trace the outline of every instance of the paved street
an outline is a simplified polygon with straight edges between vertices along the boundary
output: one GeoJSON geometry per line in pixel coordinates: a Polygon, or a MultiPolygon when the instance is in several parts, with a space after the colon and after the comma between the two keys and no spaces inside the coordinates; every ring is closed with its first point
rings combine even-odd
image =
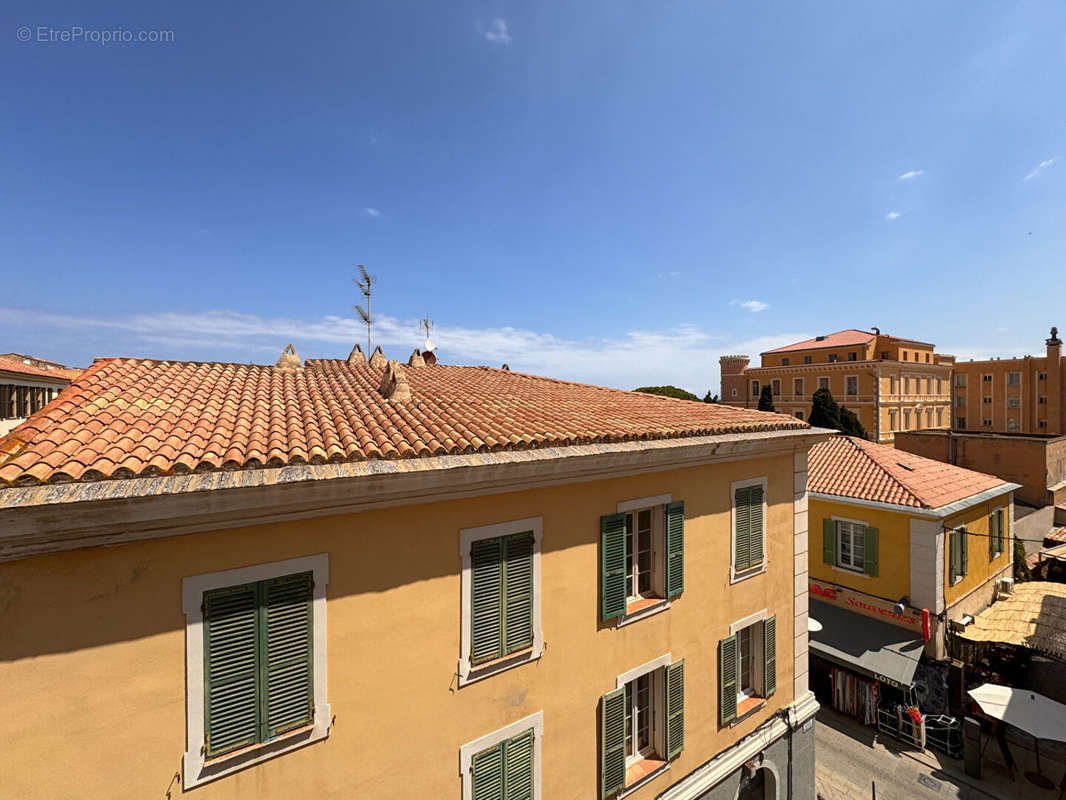
{"type": "MultiPolygon", "coordinates": [[[[1013,783],[1009,781],[993,747],[988,749],[983,781],[975,781],[964,774],[961,762],[934,753],[910,750],[898,742],[824,707],[818,714],[816,725],[816,791],[823,800],[872,800],[872,783],[876,784],[876,800],[984,800],[1006,798],[1054,800],[1059,790],[1043,790],[1034,786],[1022,775],[1013,783]]],[[[1044,760],[1045,773],[1057,783],[1061,774],[1060,765],[1044,760]]],[[[1023,771],[1032,767],[1025,752],[1015,752],[1023,771]]]]}

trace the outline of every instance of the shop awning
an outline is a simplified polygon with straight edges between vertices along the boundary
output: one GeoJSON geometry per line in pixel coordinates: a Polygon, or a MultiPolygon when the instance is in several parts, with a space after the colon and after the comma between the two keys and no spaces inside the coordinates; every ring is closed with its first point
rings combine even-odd
{"type": "Polygon", "coordinates": [[[820,601],[811,599],[809,605],[809,615],[822,624],[822,630],[809,635],[809,652],[827,660],[896,687],[912,686],[914,673],[924,648],[923,640],[903,628],[820,601]]]}
{"type": "Polygon", "coordinates": [[[1035,692],[990,683],[986,683],[968,692],[986,714],[1027,732],[1035,738],[1066,742],[1066,706],[1035,692]]]}

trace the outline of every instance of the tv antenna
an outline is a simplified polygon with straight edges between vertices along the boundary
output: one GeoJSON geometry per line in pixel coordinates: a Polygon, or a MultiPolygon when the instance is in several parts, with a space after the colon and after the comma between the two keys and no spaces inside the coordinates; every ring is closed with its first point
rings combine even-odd
{"type": "Polygon", "coordinates": [[[366,309],[358,304],[353,307],[357,312],[367,328],[367,353],[371,353],[371,328],[372,324],[371,309],[371,305],[372,285],[377,282],[377,278],[369,273],[364,265],[359,264],[358,268],[361,277],[353,280],[359,287],[366,299],[366,309]]]}
{"type": "Polygon", "coordinates": [[[419,321],[419,327],[424,333],[424,343],[423,352],[431,352],[437,348],[431,337],[431,332],[434,325],[427,312],[427,315],[419,321]]]}

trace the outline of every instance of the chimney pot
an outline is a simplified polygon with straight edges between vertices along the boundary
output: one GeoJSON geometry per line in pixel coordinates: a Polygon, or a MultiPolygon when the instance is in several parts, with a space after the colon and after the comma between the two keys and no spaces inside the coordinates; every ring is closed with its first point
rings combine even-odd
{"type": "Polygon", "coordinates": [[[299,357],[294,348],[293,344],[289,343],[286,347],[276,363],[276,367],[285,370],[295,370],[302,369],[303,365],[299,357]]]}
{"type": "Polygon", "coordinates": [[[407,364],[412,367],[420,367],[425,366],[425,361],[419,349],[415,348],[407,364]]]}
{"type": "Polygon", "coordinates": [[[371,367],[379,368],[386,366],[387,360],[382,351],[380,346],[376,346],[370,358],[369,363],[371,367]]]}
{"type": "Polygon", "coordinates": [[[395,359],[387,362],[380,386],[379,391],[383,397],[391,402],[398,403],[409,402],[411,398],[411,393],[404,369],[395,359]]]}
{"type": "Polygon", "coordinates": [[[367,363],[366,357],[359,344],[356,344],[347,358],[347,363],[351,366],[361,365],[367,363]]]}

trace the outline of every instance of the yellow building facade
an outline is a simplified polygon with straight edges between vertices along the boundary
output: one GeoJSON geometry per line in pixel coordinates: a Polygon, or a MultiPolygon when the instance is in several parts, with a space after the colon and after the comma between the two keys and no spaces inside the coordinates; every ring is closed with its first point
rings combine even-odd
{"type": "Polygon", "coordinates": [[[797,343],[762,353],[760,367],[751,367],[748,356],[721,356],[721,402],[738,407],[756,408],[763,387],[771,386],[775,410],[804,420],[809,416],[814,392],[821,388],[828,389],[838,403],[854,412],[873,441],[891,444],[895,431],[950,427],[951,373],[955,358],[935,352],[935,345],[872,332],[848,330],[797,343]]]}
{"type": "Polygon", "coordinates": [[[430,457],[22,486],[0,488],[0,693],[4,796],[89,798],[191,796],[207,798],[595,798],[730,798],[753,781],[765,797],[813,798],[813,734],[801,730],[817,707],[807,687],[807,451],[825,434],[787,424],[772,430],[430,457]],[[627,544],[622,584],[611,566],[617,525],[627,544]]]}

